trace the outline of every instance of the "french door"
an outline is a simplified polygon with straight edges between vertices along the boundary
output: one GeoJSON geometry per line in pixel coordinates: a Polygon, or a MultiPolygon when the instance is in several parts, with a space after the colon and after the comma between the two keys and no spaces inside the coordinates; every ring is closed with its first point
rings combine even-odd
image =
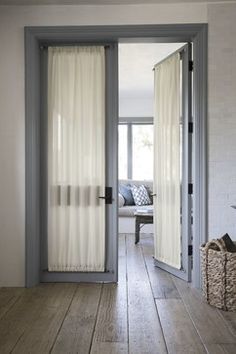
{"type": "Polygon", "coordinates": [[[117,281],[117,123],[118,119],[117,98],[118,77],[117,62],[117,44],[105,44],[97,44],[50,47],[43,50],[41,56],[41,70],[43,74],[41,92],[43,104],[41,130],[41,235],[41,281],[117,281]]]}
{"type": "Polygon", "coordinates": [[[192,126],[191,91],[192,87],[191,56],[191,44],[189,43],[163,61],[154,67],[155,85],[154,104],[155,108],[154,119],[154,192],[156,195],[154,202],[154,221],[155,265],[187,281],[191,281],[191,251],[192,247],[191,226],[192,194],[192,166],[191,162],[192,150],[192,126]]]}

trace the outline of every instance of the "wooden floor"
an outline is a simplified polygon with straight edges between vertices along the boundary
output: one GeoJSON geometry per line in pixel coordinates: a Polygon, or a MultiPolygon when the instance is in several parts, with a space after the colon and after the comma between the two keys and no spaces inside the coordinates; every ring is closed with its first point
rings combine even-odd
{"type": "Polygon", "coordinates": [[[225,313],[209,306],[203,302],[199,293],[184,282],[154,267],[152,257],[153,249],[151,236],[141,236],[141,244],[134,246],[134,235],[120,235],[119,269],[120,273],[119,284],[43,284],[32,289],[8,288],[0,288],[0,353],[55,353],[107,354],[124,353],[136,354],[169,353],[188,354],[209,353],[214,354],[229,353],[236,354],[236,313],[225,313]]]}

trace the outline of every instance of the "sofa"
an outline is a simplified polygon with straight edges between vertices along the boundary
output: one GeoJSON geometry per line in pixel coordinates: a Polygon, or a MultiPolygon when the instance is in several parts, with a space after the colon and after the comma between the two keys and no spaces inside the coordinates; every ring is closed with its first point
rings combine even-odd
{"type": "MultiPolygon", "coordinates": [[[[153,204],[149,205],[140,206],[134,205],[129,205],[119,206],[118,210],[119,222],[119,233],[134,233],[135,231],[135,216],[134,214],[138,208],[138,210],[143,209],[153,209],[153,204]]],[[[144,185],[147,189],[149,193],[151,201],[152,201],[152,199],[151,195],[153,191],[153,182],[151,181],[147,181],[125,180],[119,180],[119,185],[144,185]]],[[[153,233],[153,224],[149,224],[144,226],[142,229],[142,233],[153,233]]]]}

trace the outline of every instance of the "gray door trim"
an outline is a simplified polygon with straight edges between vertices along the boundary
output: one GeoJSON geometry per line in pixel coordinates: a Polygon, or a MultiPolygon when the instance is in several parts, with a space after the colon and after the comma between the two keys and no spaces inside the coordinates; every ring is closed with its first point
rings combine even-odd
{"type": "Polygon", "coordinates": [[[193,216],[194,220],[193,227],[193,262],[192,281],[194,286],[200,288],[201,284],[200,255],[199,246],[207,241],[208,237],[208,209],[207,204],[208,198],[207,177],[208,179],[207,166],[207,122],[208,118],[207,113],[208,108],[207,104],[208,94],[208,64],[208,27],[206,24],[196,35],[193,44],[193,60],[194,64],[193,77],[193,101],[192,105],[193,109],[193,139],[192,143],[193,149],[193,169],[192,173],[193,181],[193,216]]]}
{"type": "MultiPolygon", "coordinates": [[[[26,159],[26,220],[25,224],[26,234],[26,286],[30,287],[40,283],[40,235],[41,231],[40,222],[40,120],[41,113],[40,102],[40,46],[70,44],[104,42],[162,42],[193,42],[194,74],[193,120],[194,124],[193,147],[193,168],[194,198],[193,213],[194,218],[193,233],[193,286],[200,287],[200,262],[199,245],[206,241],[207,229],[207,121],[207,24],[181,24],[179,25],[145,25],[111,26],[81,26],[37,27],[25,27],[25,125],[26,143],[25,147],[26,159]]],[[[113,254],[111,254],[114,270],[117,269],[117,231],[114,230],[113,254]]],[[[116,281],[118,276],[109,274],[106,281],[116,281]]],[[[118,125],[118,119],[114,124],[118,125]]],[[[114,102],[116,108],[118,103],[114,102]]],[[[116,136],[115,145],[117,140],[116,136]]]]}

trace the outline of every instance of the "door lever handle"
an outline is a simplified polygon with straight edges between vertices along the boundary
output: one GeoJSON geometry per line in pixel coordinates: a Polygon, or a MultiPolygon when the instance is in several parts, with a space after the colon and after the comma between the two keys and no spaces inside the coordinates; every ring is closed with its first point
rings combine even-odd
{"type": "Polygon", "coordinates": [[[106,204],[112,204],[112,188],[110,187],[105,187],[105,196],[101,196],[97,197],[100,199],[104,199],[106,204]]]}
{"type": "Polygon", "coordinates": [[[155,192],[154,194],[149,194],[153,197],[158,195],[156,194],[155,192]]]}

